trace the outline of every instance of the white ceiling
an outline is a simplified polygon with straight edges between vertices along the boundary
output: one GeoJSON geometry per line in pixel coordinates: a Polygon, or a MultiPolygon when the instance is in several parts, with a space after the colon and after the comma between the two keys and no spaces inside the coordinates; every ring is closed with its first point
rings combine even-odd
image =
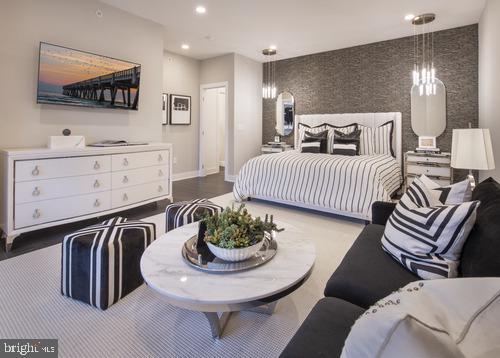
{"type": "Polygon", "coordinates": [[[417,14],[432,12],[437,14],[437,19],[434,23],[433,30],[439,30],[477,23],[487,0],[139,0],[101,0],[108,4],[164,25],[164,49],[199,59],[205,59],[228,53],[235,52],[260,61],[264,60],[261,50],[272,44],[277,45],[279,58],[287,58],[413,35],[412,27],[403,17],[410,13],[417,14]],[[207,7],[207,13],[203,15],[197,14],[194,9],[199,5],[207,7]],[[186,51],[180,48],[183,43],[190,44],[190,49],[186,51]]]}

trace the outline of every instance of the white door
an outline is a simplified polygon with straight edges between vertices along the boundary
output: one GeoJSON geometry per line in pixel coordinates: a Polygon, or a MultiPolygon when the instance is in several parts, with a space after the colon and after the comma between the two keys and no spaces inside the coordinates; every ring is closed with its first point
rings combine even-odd
{"type": "Polygon", "coordinates": [[[200,170],[203,175],[207,175],[214,174],[219,172],[219,167],[224,160],[225,142],[226,97],[225,88],[208,88],[202,90],[201,107],[201,115],[202,119],[200,123],[201,148],[200,149],[200,170]]]}

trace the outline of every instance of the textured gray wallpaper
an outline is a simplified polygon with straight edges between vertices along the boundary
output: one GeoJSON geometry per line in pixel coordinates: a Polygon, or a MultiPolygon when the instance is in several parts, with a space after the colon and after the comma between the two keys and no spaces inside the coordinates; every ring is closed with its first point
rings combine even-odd
{"type": "MultiPolygon", "coordinates": [[[[296,103],[296,114],[390,112],[402,112],[403,122],[403,150],[413,150],[417,145],[417,137],[411,129],[410,116],[410,91],[412,84],[411,72],[413,67],[413,37],[398,39],[278,61],[276,78],[278,93],[287,89],[294,95],[296,103]]],[[[471,121],[474,127],[478,125],[478,28],[476,24],[464,27],[435,32],[435,63],[438,78],[442,80],[447,90],[447,129],[437,140],[438,146],[444,151],[451,151],[452,128],[466,128],[471,121]]],[[[275,132],[275,100],[263,100],[263,144],[273,139],[275,132]]],[[[286,140],[293,145],[293,135],[286,140]]]]}

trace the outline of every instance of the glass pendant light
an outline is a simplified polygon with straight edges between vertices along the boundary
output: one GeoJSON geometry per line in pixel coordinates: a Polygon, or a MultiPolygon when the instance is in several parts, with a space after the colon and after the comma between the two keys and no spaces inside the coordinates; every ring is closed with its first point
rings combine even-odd
{"type": "Polygon", "coordinates": [[[263,99],[272,99],[276,98],[276,81],[275,83],[276,75],[276,62],[275,58],[277,54],[276,48],[269,48],[262,51],[263,55],[269,60],[264,63],[264,68],[263,91],[263,99]]]}
{"type": "Polygon", "coordinates": [[[419,86],[419,94],[428,96],[436,94],[436,70],[434,66],[434,32],[428,32],[428,24],[432,23],[437,18],[435,14],[429,13],[413,17],[412,22],[414,29],[414,67],[412,72],[413,82],[413,86],[419,86]],[[418,34],[417,27],[421,28],[421,34],[418,34]]]}

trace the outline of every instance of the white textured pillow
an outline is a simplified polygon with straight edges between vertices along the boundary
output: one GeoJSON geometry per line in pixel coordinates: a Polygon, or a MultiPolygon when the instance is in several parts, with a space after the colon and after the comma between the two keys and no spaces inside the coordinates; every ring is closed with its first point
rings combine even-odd
{"type": "Polygon", "coordinates": [[[419,179],[422,181],[432,195],[443,204],[449,205],[452,204],[459,204],[471,200],[472,196],[472,189],[470,183],[468,179],[454,184],[443,187],[440,186],[425,175],[421,175],[419,179]]]}
{"type": "Polygon", "coordinates": [[[370,127],[362,125],[358,125],[358,128],[361,129],[360,142],[360,155],[367,155],[384,154],[388,155],[395,156],[394,151],[392,147],[393,131],[394,124],[392,120],[377,127],[370,127]]]}
{"type": "Polygon", "coordinates": [[[355,323],[345,343],[342,353],[342,358],[377,357],[385,358],[458,357],[500,357],[500,343],[498,322],[500,322],[500,278],[461,278],[448,280],[438,280],[412,283],[381,300],[367,310],[355,323]]]}
{"type": "Polygon", "coordinates": [[[382,248],[403,266],[415,274],[424,279],[450,278],[457,277],[460,258],[463,246],[475,222],[477,209],[480,201],[467,202],[455,205],[436,205],[436,200],[420,180],[416,178],[396,206],[386,225],[382,239],[382,248]]]}

